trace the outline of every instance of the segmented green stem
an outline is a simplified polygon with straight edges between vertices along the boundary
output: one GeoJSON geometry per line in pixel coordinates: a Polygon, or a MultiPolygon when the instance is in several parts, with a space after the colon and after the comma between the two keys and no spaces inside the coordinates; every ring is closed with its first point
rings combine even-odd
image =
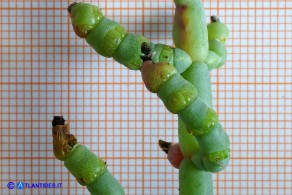
{"type": "Polygon", "coordinates": [[[207,58],[208,52],[208,37],[207,26],[205,21],[205,17],[204,10],[202,4],[200,0],[173,0],[176,6],[173,26],[173,30],[172,35],[175,46],[187,52],[190,56],[193,61],[203,62],[207,58]]]}
{"type": "Polygon", "coordinates": [[[80,185],[86,186],[89,191],[92,195],[124,195],[124,191],[122,187],[119,182],[115,179],[107,169],[105,163],[102,159],[97,156],[86,147],[78,143],[76,137],[69,132],[68,126],[63,118],[59,116],[55,116],[52,122],[53,146],[55,155],[59,160],[64,161],[65,166],[76,179],[80,185]]]}
{"type": "Polygon", "coordinates": [[[127,32],[125,28],[120,24],[104,16],[103,15],[101,10],[96,6],[90,4],[82,3],[75,3],[70,5],[68,9],[70,14],[72,25],[76,34],[80,37],[85,39],[87,42],[96,52],[105,57],[111,57],[118,62],[122,64],[128,68],[134,70],[139,70],[142,64],[140,48],[142,42],[146,42],[151,43],[144,37],[139,35],[135,35],[127,32]]]}
{"type": "MultiPolygon", "coordinates": [[[[143,64],[141,71],[143,80],[148,90],[154,93],[157,93],[158,97],[162,100],[167,109],[171,112],[178,115],[185,125],[188,132],[196,137],[202,153],[201,159],[198,163],[203,165],[204,169],[213,172],[219,171],[225,168],[228,156],[222,154],[229,154],[229,140],[227,135],[219,123],[216,112],[204,102],[193,84],[183,78],[182,75],[178,74],[175,68],[171,64],[164,62],[155,63],[147,59],[143,64]]],[[[191,75],[201,74],[200,69],[195,69],[196,71],[191,75]]],[[[206,70],[208,74],[208,69],[206,69],[206,70]]]]}
{"type": "MultiPolygon", "coordinates": [[[[197,90],[198,98],[208,106],[206,117],[208,131],[203,131],[203,134],[197,135],[196,137],[200,150],[193,151],[191,160],[199,169],[212,171],[214,172],[222,170],[229,163],[229,140],[227,135],[218,121],[214,120],[214,116],[208,114],[209,109],[212,108],[212,98],[210,80],[208,69],[219,68],[225,63],[226,57],[226,49],[221,43],[216,40],[213,40],[213,37],[219,37],[216,35],[212,37],[214,29],[214,24],[219,22],[219,18],[211,17],[213,24],[207,26],[212,38],[209,40],[202,36],[208,34],[202,30],[205,30],[204,18],[204,14],[200,0],[174,0],[176,7],[176,11],[173,29],[173,35],[174,42],[177,47],[182,48],[190,54],[192,59],[194,62],[187,70],[182,73],[182,76],[192,84],[197,90]],[[189,40],[197,40],[197,44],[191,44],[182,41],[182,37],[189,35],[189,31],[192,31],[192,39],[186,39],[189,40]],[[217,144],[213,145],[214,142],[221,142],[222,144],[217,144]],[[193,21],[194,25],[190,26],[187,24],[192,24],[193,21]],[[201,51],[196,53],[192,51],[201,51]],[[220,167],[218,167],[218,159],[219,163],[220,167]],[[189,27],[191,30],[187,31],[189,27]],[[212,151],[212,153],[205,154],[212,151]]],[[[192,185],[188,186],[181,180],[181,176],[192,170],[194,171],[195,168],[186,169],[182,167],[180,169],[180,188],[184,188],[183,192],[180,191],[180,195],[203,194],[209,195],[213,193],[204,189],[196,194],[192,188],[192,185]]],[[[194,148],[193,142],[188,146],[189,142],[187,141],[192,140],[191,135],[186,135],[186,133],[180,129],[179,130],[179,137],[186,137],[189,139],[180,139],[180,144],[185,148],[194,148]]],[[[187,125],[186,129],[191,128],[196,128],[196,126],[191,126],[188,120],[184,120],[193,113],[191,108],[185,115],[178,116],[187,125]]],[[[204,173],[207,175],[198,175],[195,179],[202,179],[201,177],[205,178],[208,181],[202,181],[201,184],[208,183],[212,183],[211,173],[204,173]]],[[[204,110],[202,105],[197,108],[193,108],[197,113],[204,110]]],[[[188,182],[193,183],[193,182],[193,178],[189,178],[188,182]]],[[[193,118],[195,121],[199,121],[198,119],[191,117],[189,119],[193,118]]],[[[183,128],[181,124],[178,128],[183,128]]]]}
{"type": "MultiPolygon", "coordinates": [[[[143,79],[146,86],[151,92],[156,92],[169,111],[179,115],[179,139],[182,152],[186,159],[191,159],[185,162],[187,168],[180,169],[180,195],[197,194],[213,194],[210,190],[204,190],[199,185],[203,186],[212,183],[210,173],[205,171],[216,172],[222,170],[228,164],[229,158],[229,140],[227,135],[218,121],[217,115],[212,108],[212,98],[209,74],[208,70],[221,67],[225,63],[226,57],[226,50],[224,46],[225,41],[228,35],[228,29],[220,22],[218,18],[212,16],[210,25],[206,26],[204,19],[204,11],[200,0],[174,0],[176,7],[176,12],[174,20],[173,36],[176,49],[165,45],[152,43],[142,36],[138,36],[127,32],[123,26],[103,16],[99,8],[88,4],[80,3],[76,3],[68,8],[71,16],[73,27],[77,35],[83,38],[100,54],[106,57],[112,57],[118,62],[133,70],[141,70],[143,79]],[[191,179],[184,180],[186,171],[195,165],[197,167],[193,170],[199,182],[196,185],[189,188],[185,183],[191,179]],[[151,52],[146,54],[152,57],[151,61],[146,62],[142,65],[140,46],[144,42],[150,44],[151,52]],[[198,179],[199,175],[204,178],[198,179]],[[191,161],[193,165],[188,165],[191,161]],[[195,173],[200,168],[199,172],[195,173]]],[[[67,155],[69,148],[65,148],[58,155],[62,157],[67,155]]]]}
{"type": "Polygon", "coordinates": [[[181,163],[179,169],[179,194],[182,195],[209,195],[213,194],[212,178],[212,174],[203,170],[200,169],[194,165],[190,159],[185,158],[181,163]]]}

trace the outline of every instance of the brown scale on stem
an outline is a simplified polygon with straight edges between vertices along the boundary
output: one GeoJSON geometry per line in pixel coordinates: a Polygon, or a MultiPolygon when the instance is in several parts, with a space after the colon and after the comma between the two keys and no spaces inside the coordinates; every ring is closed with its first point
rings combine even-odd
{"type": "Polygon", "coordinates": [[[54,118],[52,122],[52,126],[53,146],[54,153],[57,159],[58,158],[60,160],[64,160],[71,152],[75,144],[76,145],[77,143],[77,139],[74,135],[70,134],[69,127],[68,129],[68,124],[65,124],[65,121],[63,117],[61,116],[54,116],[54,118]]]}
{"type": "Polygon", "coordinates": [[[167,154],[167,158],[173,167],[174,167],[178,169],[182,160],[184,159],[184,157],[181,151],[180,147],[178,143],[173,144],[172,142],[168,142],[161,140],[159,140],[159,143],[158,143],[161,149],[167,154]]]}
{"type": "Polygon", "coordinates": [[[168,142],[161,140],[159,140],[159,144],[158,142],[160,148],[167,154],[168,154],[169,149],[172,144],[172,142],[168,142]]]}

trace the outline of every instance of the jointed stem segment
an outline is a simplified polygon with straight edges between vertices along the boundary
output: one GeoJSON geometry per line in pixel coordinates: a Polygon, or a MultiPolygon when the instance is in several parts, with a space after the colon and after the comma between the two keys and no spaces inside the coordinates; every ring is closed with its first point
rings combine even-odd
{"type": "Polygon", "coordinates": [[[114,177],[110,173],[107,169],[105,162],[93,153],[87,148],[78,143],[76,137],[70,133],[68,126],[62,116],[55,116],[52,122],[53,146],[55,155],[59,160],[64,161],[64,164],[66,167],[76,179],[80,185],[86,186],[92,195],[124,195],[124,191],[122,187],[114,177]]]}
{"type": "MultiPolygon", "coordinates": [[[[176,7],[173,29],[173,38],[176,48],[161,44],[154,44],[142,36],[132,34],[127,32],[123,26],[105,17],[99,8],[90,4],[80,3],[71,4],[68,8],[75,33],[80,37],[85,39],[98,53],[106,57],[111,57],[118,62],[133,70],[140,70],[145,84],[149,91],[156,93],[170,112],[178,114],[179,122],[179,139],[180,145],[178,154],[185,158],[175,165],[179,166],[180,195],[212,195],[212,176],[210,172],[222,171],[227,165],[230,157],[229,138],[220,123],[216,113],[212,107],[212,97],[209,70],[219,68],[226,62],[226,55],[225,42],[228,37],[228,28],[215,16],[211,16],[211,23],[206,25],[203,6],[200,0],[174,0],[176,7]]],[[[67,158],[75,147],[77,138],[70,134],[66,126],[56,127],[63,121],[55,119],[56,128],[54,136],[54,149],[56,157],[62,160],[67,158]]],[[[164,152],[170,152],[173,144],[160,140],[159,144],[164,152]]],[[[91,177],[86,177],[88,182],[92,180],[91,177]]]]}

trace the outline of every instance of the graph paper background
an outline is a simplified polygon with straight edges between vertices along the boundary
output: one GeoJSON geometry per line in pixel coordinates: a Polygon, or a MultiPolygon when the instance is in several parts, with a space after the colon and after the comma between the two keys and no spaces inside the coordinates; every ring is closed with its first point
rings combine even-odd
{"type": "MultiPolygon", "coordinates": [[[[108,169],[120,180],[128,195],[147,194],[178,194],[178,171],[172,168],[166,160],[164,153],[160,151],[157,144],[158,139],[177,142],[177,118],[168,112],[156,95],[149,93],[144,86],[139,72],[131,71],[110,59],[99,56],[81,39],[76,36],[72,29],[66,9],[71,1],[15,1],[1,0],[0,5],[0,73],[1,121],[0,166],[0,194],[89,194],[85,188],[80,186],[68,172],[61,162],[55,159],[52,150],[51,121],[54,115],[63,115],[70,124],[71,131],[78,137],[79,141],[107,161],[108,169]],[[48,182],[62,182],[62,189],[37,189],[9,190],[6,185],[10,181],[14,182],[21,181],[29,183],[48,182]]],[[[211,73],[213,96],[213,102],[232,144],[232,160],[225,171],[213,175],[215,194],[254,194],[259,195],[292,194],[292,135],[291,131],[292,115],[292,1],[248,1],[230,0],[216,1],[203,1],[207,20],[211,14],[218,15],[230,28],[230,38],[227,43],[228,59],[224,67],[211,73]]],[[[130,32],[141,34],[155,42],[172,44],[171,34],[174,6],[171,0],[117,1],[90,1],[100,6],[106,16],[124,25],[130,32]]]]}

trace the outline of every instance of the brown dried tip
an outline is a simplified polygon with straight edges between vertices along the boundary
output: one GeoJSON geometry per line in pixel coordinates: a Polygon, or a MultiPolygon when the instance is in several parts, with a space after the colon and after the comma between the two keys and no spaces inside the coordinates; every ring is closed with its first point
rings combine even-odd
{"type": "Polygon", "coordinates": [[[147,42],[143,42],[141,45],[141,52],[146,55],[149,55],[151,51],[151,47],[150,46],[147,42]]]}
{"type": "Polygon", "coordinates": [[[220,22],[219,18],[217,16],[213,15],[210,17],[212,23],[219,22],[220,22]]]}
{"type": "Polygon", "coordinates": [[[142,55],[140,56],[141,58],[144,62],[149,60],[152,61],[151,48],[149,44],[145,42],[144,41],[141,45],[141,49],[142,55]]]}
{"type": "Polygon", "coordinates": [[[55,156],[60,160],[63,160],[67,158],[67,157],[71,152],[75,144],[76,145],[77,143],[77,139],[72,133],[71,135],[68,126],[68,124],[65,124],[65,120],[64,120],[63,116],[54,116],[52,123],[53,129],[52,127],[53,144],[53,148],[55,156]]]}
{"type": "Polygon", "coordinates": [[[71,13],[71,10],[73,6],[77,4],[77,2],[73,2],[75,3],[70,4],[67,9],[68,12],[71,13]]]}
{"type": "Polygon", "coordinates": [[[158,143],[161,149],[167,154],[168,154],[169,149],[172,144],[172,142],[168,142],[161,140],[159,140],[159,143],[158,143]]]}
{"type": "Polygon", "coordinates": [[[57,125],[64,125],[65,124],[65,120],[64,120],[63,116],[54,116],[54,118],[52,122],[52,125],[53,127],[57,125]]]}

